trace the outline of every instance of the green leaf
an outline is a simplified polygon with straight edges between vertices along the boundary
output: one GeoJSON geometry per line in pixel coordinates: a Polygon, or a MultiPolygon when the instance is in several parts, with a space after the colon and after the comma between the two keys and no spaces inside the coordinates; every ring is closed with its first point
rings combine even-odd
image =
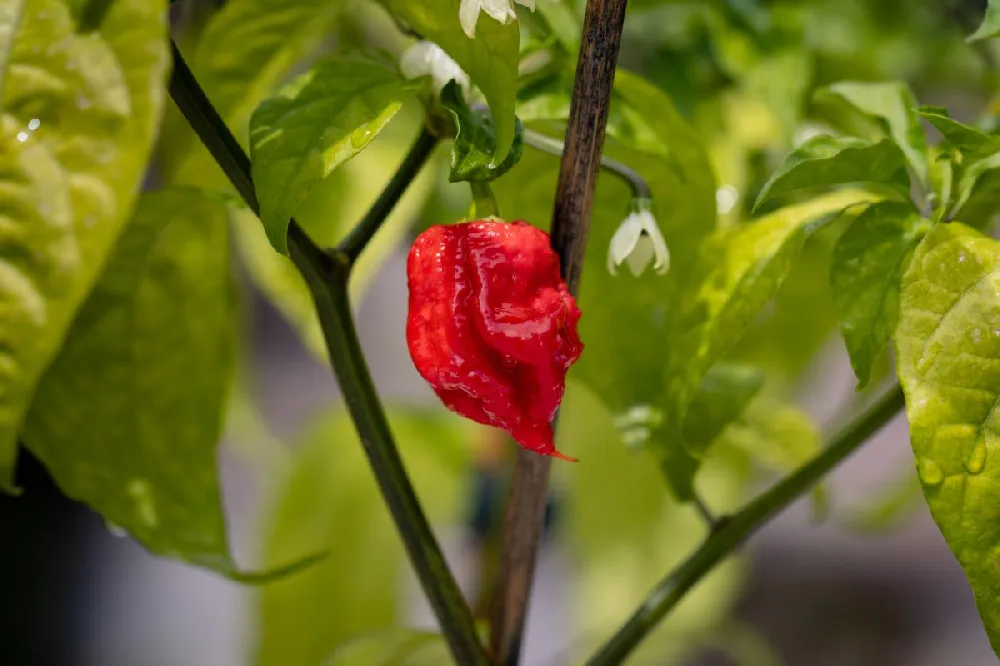
{"type": "Polygon", "coordinates": [[[995,0],[989,0],[984,18],[978,29],[971,35],[967,37],[966,41],[970,43],[996,37],[1000,34],[1000,3],[995,0]]]}
{"type": "Polygon", "coordinates": [[[779,472],[787,472],[796,468],[817,454],[822,446],[822,438],[813,420],[799,408],[770,396],[760,396],[751,402],[739,417],[720,436],[715,445],[732,447],[741,450],[753,460],[779,472]]]}
{"type": "Polygon", "coordinates": [[[691,447],[703,451],[723,432],[729,424],[738,419],[750,402],[764,385],[765,375],[760,369],[751,366],[724,364],[719,364],[710,369],[702,380],[698,390],[689,407],[684,422],[683,429],[684,437],[691,447]]]}
{"type": "Polygon", "coordinates": [[[1000,197],[1000,152],[967,164],[962,164],[958,170],[957,189],[953,206],[947,219],[955,219],[980,229],[985,228],[996,214],[1000,197]]]}
{"type": "Polygon", "coordinates": [[[515,119],[516,127],[514,142],[506,158],[499,164],[494,164],[493,157],[495,151],[496,139],[491,119],[486,114],[477,114],[466,104],[461,87],[453,79],[443,89],[441,95],[441,104],[451,112],[456,128],[456,134],[453,144],[449,182],[489,182],[501,176],[515,166],[521,158],[524,128],[520,120],[515,119]]]}
{"type": "Polygon", "coordinates": [[[958,223],[936,225],[916,251],[902,282],[900,320],[894,336],[899,377],[905,393],[911,440],[924,495],[934,519],[969,580],[993,648],[1000,653],[1000,568],[1000,521],[996,520],[1000,499],[998,454],[1000,450],[1000,391],[1000,243],[958,223]]]}
{"type": "MultiPolygon", "coordinates": [[[[296,219],[308,230],[321,247],[332,247],[347,234],[375,201],[406,154],[422,119],[415,105],[407,105],[388,127],[360,154],[334,171],[328,178],[315,187],[297,210],[296,219]]],[[[301,335],[307,347],[317,358],[326,360],[327,352],[311,296],[300,274],[288,257],[275,252],[256,216],[246,209],[236,211],[234,229],[238,249],[252,281],[301,335]]],[[[390,254],[396,250],[417,217],[435,182],[442,175],[432,166],[444,166],[438,161],[432,161],[417,177],[366,248],[352,271],[350,290],[352,301],[356,303],[362,298],[376,273],[390,254]]]]}
{"type": "Polygon", "coordinates": [[[235,333],[234,292],[228,258],[227,212],[224,205],[190,191],[166,191],[144,195],[92,292],[72,324],[65,345],[41,380],[24,427],[24,442],[47,467],[64,493],[91,506],[111,523],[126,530],[150,551],[227,572],[231,570],[216,470],[216,455],[234,363],[235,333]]]}
{"type": "Polygon", "coordinates": [[[469,76],[471,80],[483,93],[492,113],[496,136],[496,144],[493,157],[495,162],[502,162],[509,153],[514,142],[516,129],[514,111],[517,88],[517,75],[519,55],[519,32],[517,20],[504,25],[484,13],[479,16],[475,39],[470,39],[464,32],[459,22],[460,0],[438,0],[433,3],[414,2],[410,0],[378,0],[391,14],[408,25],[423,38],[437,44],[453,58],[469,76]]]}
{"type": "Polygon", "coordinates": [[[924,185],[928,184],[928,169],[926,155],[926,138],[915,110],[917,106],[916,99],[908,86],[901,82],[839,82],[819,91],[817,97],[837,99],[878,124],[905,154],[907,161],[920,183],[924,185]]]}
{"type": "MultiPolygon", "coordinates": [[[[229,0],[212,17],[202,32],[194,52],[186,60],[216,109],[241,142],[246,141],[250,116],[261,100],[270,95],[294,65],[315,48],[334,22],[344,4],[342,0],[229,0]]],[[[228,181],[183,117],[172,111],[164,130],[164,157],[166,179],[169,183],[229,189],[228,181]]]]}
{"type": "Polygon", "coordinates": [[[403,80],[395,70],[377,62],[358,59],[334,58],[323,62],[285,87],[277,97],[264,101],[253,114],[250,124],[250,139],[253,176],[261,209],[260,219],[271,243],[278,252],[287,255],[287,231],[289,220],[311,189],[339,166],[363,150],[399,110],[416,86],[403,80]]]}
{"type": "MultiPolygon", "coordinates": [[[[822,437],[816,425],[808,415],[797,407],[768,395],[762,395],[751,401],[744,411],[711,445],[712,450],[729,449],[740,451],[755,463],[782,474],[791,472],[818,454],[822,447],[822,437]]],[[[814,507],[821,512],[826,504],[826,489],[822,484],[814,488],[812,495],[814,507]]]]}
{"type": "Polygon", "coordinates": [[[922,106],[915,111],[922,117],[926,119],[937,129],[941,132],[946,142],[958,150],[966,157],[970,159],[979,159],[1000,152],[1000,137],[988,134],[950,118],[944,107],[922,106]]]}
{"type": "Polygon", "coordinates": [[[333,653],[328,660],[323,662],[324,666],[443,666],[454,663],[445,641],[440,635],[401,629],[391,629],[351,639],[333,653]]]}
{"type": "Polygon", "coordinates": [[[793,151],[763,187],[754,206],[755,210],[769,201],[809,189],[826,188],[837,185],[859,184],[885,186],[904,199],[909,199],[909,180],[903,154],[893,142],[887,139],[874,143],[851,138],[839,138],[822,135],[809,139],[793,151]]]}
{"type": "Polygon", "coordinates": [[[874,204],[861,214],[841,237],[835,248],[830,280],[841,329],[858,382],[859,390],[867,385],[876,359],[890,339],[898,318],[900,283],[914,249],[930,227],[930,222],[922,217],[911,205],[895,202],[880,202],[874,204]]]}
{"type": "MultiPolygon", "coordinates": [[[[16,32],[0,31],[0,53],[8,52],[0,120],[0,198],[5,214],[0,264],[0,346],[3,350],[0,382],[0,488],[9,488],[17,434],[40,376],[57,353],[76,310],[80,307],[128,218],[148,159],[163,105],[166,70],[166,3],[143,0],[120,0],[108,9],[97,31],[78,35],[68,4],[57,0],[38,0],[20,18],[16,32]]],[[[5,16],[18,16],[15,6],[5,16]]]]}
{"type": "Polygon", "coordinates": [[[787,207],[750,223],[718,231],[702,244],[690,284],[686,289],[670,339],[671,345],[665,376],[669,378],[663,402],[664,419],[654,433],[654,448],[672,491],[682,500],[690,500],[693,479],[701,460],[700,453],[684,440],[682,427],[692,401],[704,376],[737,342],[782,283],[809,234],[853,205],[870,201],[871,196],[855,191],[845,191],[818,198],[808,203],[787,207]]]}
{"type": "MultiPolygon", "coordinates": [[[[645,454],[610,444],[618,434],[611,415],[600,399],[577,381],[570,380],[560,416],[557,445],[581,459],[577,466],[554,466],[555,484],[567,490],[565,536],[572,562],[574,642],[565,663],[584,663],[588,655],[634,612],[636,602],[670,569],[678,564],[704,539],[704,523],[693,508],[676,503],[664,494],[661,476],[645,454]]],[[[638,664],[682,663],[684,654],[694,640],[713,630],[730,613],[745,575],[744,561],[733,557],[714,569],[657,628],[628,659],[638,664]]],[[[734,510],[747,490],[746,478],[726,460],[708,460],[698,488],[708,504],[721,511],[734,510]]]]}
{"type": "MultiPolygon", "coordinates": [[[[260,642],[256,662],[258,666],[311,666],[322,663],[350,636],[391,626],[401,615],[407,559],[371,473],[351,420],[345,412],[328,413],[303,435],[291,470],[278,492],[269,523],[266,552],[267,563],[281,562],[326,548],[331,552],[323,562],[300,575],[271,584],[262,590],[260,601],[260,642]]],[[[449,524],[458,519],[470,451],[482,428],[448,412],[392,409],[387,413],[401,453],[429,519],[449,524]]]]}

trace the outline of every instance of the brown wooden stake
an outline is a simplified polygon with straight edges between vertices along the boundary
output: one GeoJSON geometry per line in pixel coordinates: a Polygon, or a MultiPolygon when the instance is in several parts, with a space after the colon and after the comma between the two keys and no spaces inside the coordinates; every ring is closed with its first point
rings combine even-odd
{"type": "MultiPolygon", "coordinates": [[[[552,247],[560,257],[562,272],[573,294],[578,293],[592,206],[621,39],[627,0],[588,0],[565,142],[556,194],[551,234],[552,247]]],[[[516,666],[519,661],[547,497],[551,459],[519,449],[515,464],[505,514],[498,576],[491,611],[491,649],[498,665],[516,666]]]]}

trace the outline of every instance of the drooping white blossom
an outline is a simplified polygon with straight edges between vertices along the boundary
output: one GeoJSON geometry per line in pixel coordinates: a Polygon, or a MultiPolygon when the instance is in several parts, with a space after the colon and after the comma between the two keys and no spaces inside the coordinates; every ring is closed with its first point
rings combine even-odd
{"type": "Polygon", "coordinates": [[[608,251],[607,268],[612,275],[616,275],[616,267],[623,263],[627,264],[631,273],[637,277],[643,273],[651,261],[656,274],[663,275],[668,271],[670,262],[669,250],[652,214],[648,207],[642,206],[637,210],[629,214],[618,228],[611,240],[608,251]]]}
{"type": "Polygon", "coordinates": [[[449,81],[454,79],[462,87],[464,94],[468,96],[470,83],[468,75],[462,69],[448,54],[435,43],[428,41],[419,41],[407,48],[400,57],[400,71],[403,77],[410,79],[428,76],[432,78],[435,90],[439,93],[449,81]]]}
{"type": "Polygon", "coordinates": [[[535,0],[461,0],[459,12],[459,18],[462,28],[469,38],[474,38],[480,13],[485,12],[494,19],[505,25],[517,18],[513,3],[517,3],[534,12],[535,6],[535,0]]]}

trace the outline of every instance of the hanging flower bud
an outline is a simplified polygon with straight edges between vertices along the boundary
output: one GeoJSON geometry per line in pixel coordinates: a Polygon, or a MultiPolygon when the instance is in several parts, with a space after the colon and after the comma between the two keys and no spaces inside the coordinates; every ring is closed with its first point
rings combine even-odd
{"type": "Polygon", "coordinates": [[[670,263],[669,250],[649,207],[650,201],[643,199],[638,199],[633,202],[634,210],[626,218],[612,237],[608,251],[607,268],[612,275],[616,275],[616,267],[626,262],[632,274],[637,277],[643,273],[652,259],[655,273],[662,275],[668,271],[670,263]]]}
{"type": "Polygon", "coordinates": [[[449,81],[454,80],[461,86],[466,97],[468,97],[470,83],[468,75],[462,69],[448,54],[435,43],[428,41],[418,41],[405,50],[400,58],[400,72],[404,78],[413,79],[429,75],[432,79],[435,91],[439,93],[449,81]]]}
{"type": "Polygon", "coordinates": [[[459,17],[463,30],[469,37],[474,39],[480,12],[485,12],[494,19],[505,25],[517,18],[512,1],[534,11],[535,7],[535,0],[461,0],[459,12],[459,17]]]}
{"type": "Polygon", "coordinates": [[[564,394],[566,370],[579,358],[583,348],[576,331],[580,312],[560,275],[558,259],[545,232],[522,221],[508,223],[494,219],[431,227],[417,238],[408,255],[409,310],[407,328],[408,349],[418,371],[449,409],[477,422],[506,430],[521,446],[536,453],[572,460],[555,449],[551,422],[564,394]]]}

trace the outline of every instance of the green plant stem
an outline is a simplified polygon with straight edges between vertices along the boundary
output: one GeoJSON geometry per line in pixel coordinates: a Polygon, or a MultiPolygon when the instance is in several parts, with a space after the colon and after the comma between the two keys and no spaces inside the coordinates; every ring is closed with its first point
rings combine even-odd
{"type": "MultiPolygon", "coordinates": [[[[295,221],[290,220],[288,241],[291,258],[306,280],[314,299],[335,374],[383,497],[390,510],[411,562],[441,626],[442,631],[456,661],[460,665],[487,666],[490,662],[478,637],[472,616],[416,496],[396,447],[382,406],[374,387],[354,327],[347,291],[350,263],[344,254],[336,253],[331,256],[315,245],[295,221]]],[[[180,110],[251,209],[259,214],[248,158],[195,79],[176,46],[173,42],[174,69],[170,81],[170,93],[180,110]]],[[[379,200],[375,205],[387,215],[392,206],[379,200]]],[[[378,226],[373,217],[366,234],[369,239],[378,226]]],[[[402,189],[387,188],[388,196],[398,197],[402,189]]]]}
{"type": "Polygon", "coordinates": [[[438,138],[424,126],[401,164],[374,204],[361,220],[341,242],[338,247],[338,251],[344,254],[351,263],[355,262],[398,202],[416,176],[427,162],[438,142],[438,138]]]}
{"type": "MultiPolygon", "coordinates": [[[[627,184],[631,190],[634,198],[647,199],[652,199],[652,192],[646,180],[637,172],[624,164],[606,156],[602,156],[600,160],[601,169],[616,176],[627,184]]],[[[524,128],[524,141],[525,145],[545,153],[558,156],[562,155],[564,148],[563,143],[538,132],[524,128]]]]}
{"type": "Polygon", "coordinates": [[[698,583],[724,559],[731,554],[752,534],[801,495],[856,450],[904,407],[904,399],[902,389],[897,385],[887,392],[843,429],[825,450],[732,516],[721,519],[720,524],[693,554],[657,584],[640,607],[615,635],[586,662],[590,666],[610,666],[622,663],[631,652],[684,597],[698,583]]]}

